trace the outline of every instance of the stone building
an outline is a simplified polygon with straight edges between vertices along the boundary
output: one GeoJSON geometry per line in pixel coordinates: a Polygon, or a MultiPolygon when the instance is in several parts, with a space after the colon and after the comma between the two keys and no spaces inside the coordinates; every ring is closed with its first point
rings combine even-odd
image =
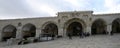
{"type": "Polygon", "coordinates": [[[58,12],[56,17],[48,17],[32,18],[18,19],[14,19],[0,20],[0,41],[6,40],[10,38],[16,38],[20,39],[18,38],[29,37],[39,37],[40,34],[49,33],[49,34],[60,35],[64,37],[68,37],[65,35],[70,32],[73,36],[77,36],[79,32],[86,32],[91,34],[91,35],[104,34],[108,33],[109,34],[111,33],[109,32],[120,33],[120,13],[103,14],[93,14],[93,11],[70,11],[68,12],[58,12]]]}

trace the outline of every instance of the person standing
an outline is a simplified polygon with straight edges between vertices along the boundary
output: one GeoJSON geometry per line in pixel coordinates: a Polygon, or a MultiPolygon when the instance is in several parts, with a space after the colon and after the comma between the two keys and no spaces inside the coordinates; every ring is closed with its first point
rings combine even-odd
{"type": "Polygon", "coordinates": [[[80,38],[84,38],[84,32],[80,32],[79,34],[80,38]]]}
{"type": "Polygon", "coordinates": [[[68,33],[69,40],[70,39],[72,39],[72,37],[71,33],[68,33]]]}
{"type": "Polygon", "coordinates": [[[69,39],[72,39],[72,31],[69,27],[69,30],[68,35],[69,39]]]}
{"type": "Polygon", "coordinates": [[[110,33],[111,36],[114,34],[112,30],[110,33]]]}

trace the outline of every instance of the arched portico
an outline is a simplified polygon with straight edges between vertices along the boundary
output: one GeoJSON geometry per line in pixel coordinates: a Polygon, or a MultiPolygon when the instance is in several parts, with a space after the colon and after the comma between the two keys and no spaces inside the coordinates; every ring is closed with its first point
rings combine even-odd
{"type": "Polygon", "coordinates": [[[50,34],[55,36],[58,35],[58,28],[57,24],[56,24],[53,22],[48,22],[44,23],[42,27],[42,32],[41,30],[42,34],[50,34]]]}
{"type": "Polygon", "coordinates": [[[115,19],[112,23],[112,32],[116,33],[120,33],[120,18],[115,19]]]}
{"type": "Polygon", "coordinates": [[[36,29],[35,25],[34,25],[30,23],[26,24],[22,27],[22,30],[23,38],[34,37],[35,37],[36,33],[36,29]]]}
{"type": "Polygon", "coordinates": [[[6,41],[8,39],[17,37],[16,36],[16,32],[17,30],[15,26],[11,25],[8,25],[4,27],[2,31],[2,41],[6,41]]]}
{"type": "Polygon", "coordinates": [[[69,20],[64,24],[64,33],[65,31],[67,36],[69,32],[71,34],[74,36],[78,36],[79,34],[80,33],[85,31],[85,28],[86,26],[84,21],[78,18],[74,18],[69,20]]]}
{"type": "Polygon", "coordinates": [[[107,33],[106,30],[107,30],[106,23],[103,19],[97,19],[92,23],[91,30],[91,34],[94,34],[92,35],[97,34],[106,34],[107,33]]]}

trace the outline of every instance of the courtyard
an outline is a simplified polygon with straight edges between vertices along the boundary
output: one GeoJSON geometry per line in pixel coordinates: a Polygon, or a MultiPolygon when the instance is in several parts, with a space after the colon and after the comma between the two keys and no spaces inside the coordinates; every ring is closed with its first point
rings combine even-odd
{"type": "Polygon", "coordinates": [[[94,35],[87,37],[83,38],[77,37],[72,37],[72,40],[71,40],[67,37],[65,37],[53,40],[54,41],[41,42],[33,43],[22,45],[15,45],[5,46],[5,44],[4,43],[0,43],[0,48],[120,48],[120,34],[114,34],[113,36],[107,35],[94,35]]]}

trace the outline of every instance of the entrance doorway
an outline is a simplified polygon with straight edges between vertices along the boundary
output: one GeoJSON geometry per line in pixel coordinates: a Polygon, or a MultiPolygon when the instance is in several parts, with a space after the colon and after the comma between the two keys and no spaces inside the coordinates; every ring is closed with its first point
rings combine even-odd
{"type": "Polygon", "coordinates": [[[79,36],[80,33],[83,32],[82,24],[78,22],[73,22],[69,24],[67,28],[67,34],[66,32],[67,36],[69,32],[72,36],[79,36]]]}

